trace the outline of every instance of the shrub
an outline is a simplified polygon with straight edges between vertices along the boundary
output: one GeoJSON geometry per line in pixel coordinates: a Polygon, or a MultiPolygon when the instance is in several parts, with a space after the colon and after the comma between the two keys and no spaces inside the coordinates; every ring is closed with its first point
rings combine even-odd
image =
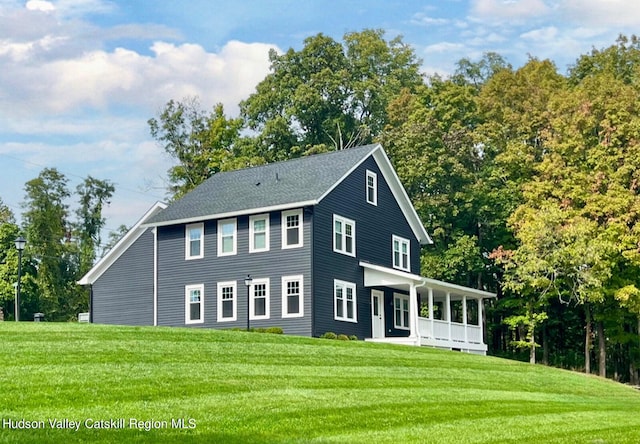
{"type": "Polygon", "coordinates": [[[353,335],[349,336],[350,341],[351,340],[356,341],[358,340],[358,337],[356,335],[353,335]]]}
{"type": "Polygon", "coordinates": [[[348,336],[344,334],[339,334],[337,337],[338,340],[349,341],[349,336],[348,336]]]}
{"type": "Polygon", "coordinates": [[[331,332],[327,332],[322,335],[319,337],[326,339],[336,339],[337,337],[337,335],[335,333],[331,332]]]}
{"type": "Polygon", "coordinates": [[[265,331],[266,333],[275,334],[282,334],[284,333],[283,328],[279,327],[267,327],[265,331]]]}

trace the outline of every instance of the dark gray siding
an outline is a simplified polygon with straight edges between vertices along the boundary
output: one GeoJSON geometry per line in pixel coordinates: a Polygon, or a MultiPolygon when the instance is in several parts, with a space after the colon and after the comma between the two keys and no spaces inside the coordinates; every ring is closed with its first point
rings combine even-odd
{"type": "Polygon", "coordinates": [[[93,307],[93,323],[131,325],[153,325],[153,265],[154,237],[152,232],[149,228],[135,241],[93,285],[93,307]]]}
{"type": "Polygon", "coordinates": [[[158,227],[158,325],[185,326],[185,285],[204,284],[204,324],[191,324],[187,326],[218,328],[245,328],[247,323],[247,290],[243,280],[249,273],[253,279],[270,278],[270,318],[263,320],[251,320],[251,327],[264,327],[275,326],[282,327],[287,334],[311,336],[311,260],[310,214],[307,209],[303,213],[303,247],[283,250],[281,246],[281,211],[270,214],[270,250],[266,252],[249,253],[249,216],[237,217],[237,255],[217,257],[217,220],[204,222],[204,259],[185,260],[185,225],[158,227]],[[304,275],[304,318],[282,318],[282,302],[281,277],[292,275],[304,275]],[[238,304],[236,322],[217,322],[217,282],[236,281],[238,304]]]}
{"type": "MultiPolygon", "coordinates": [[[[356,336],[363,338],[371,336],[371,324],[370,289],[363,286],[363,269],[358,265],[360,260],[391,268],[393,264],[392,251],[392,236],[397,235],[410,240],[411,268],[412,273],[419,274],[420,247],[418,242],[374,159],[370,157],[357,168],[315,207],[313,226],[314,248],[313,252],[314,270],[314,335],[318,336],[328,331],[356,336]],[[357,323],[334,320],[334,298],[333,293],[334,279],[356,283],[357,301],[357,323]],[[356,258],[333,252],[333,213],[356,221],[356,258]],[[366,169],[377,173],[378,189],[378,201],[376,206],[366,203],[366,169]]],[[[385,308],[388,309],[388,296],[386,291],[385,308]]],[[[385,314],[388,319],[393,314],[385,310],[385,314]]]]}

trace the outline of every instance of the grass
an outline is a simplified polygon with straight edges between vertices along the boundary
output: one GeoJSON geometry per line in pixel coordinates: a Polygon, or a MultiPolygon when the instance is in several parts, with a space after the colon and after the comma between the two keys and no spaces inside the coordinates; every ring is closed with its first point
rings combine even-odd
{"type": "Polygon", "coordinates": [[[47,443],[74,442],[333,443],[501,443],[505,442],[598,443],[640,443],[640,391],[607,380],[566,371],[499,359],[421,348],[252,333],[193,329],[117,327],[81,324],[16,323],[0,322],[0,442],[30,442],[47,443]],[[126,422],[123,429],[88,429],[87,423],[121,418],[126,422]],[[44,421],[43,429],[14,429],[7,426],[7,420],[44,421]],[[80,421],[79,430],[50,428],[49,419],[80,421]],[[172,428],[172,419],[191,419],[195,428],[172,428]],[[131,427],[130,418],[142,421],[141,428],[131,427]],[[145,427],[144,421],[156,421],[159,428],[145,427]]]}

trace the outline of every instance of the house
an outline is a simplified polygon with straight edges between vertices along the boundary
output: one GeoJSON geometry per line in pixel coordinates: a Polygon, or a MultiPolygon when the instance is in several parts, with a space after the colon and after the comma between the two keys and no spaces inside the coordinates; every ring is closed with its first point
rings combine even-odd
{"type": "Polygon", "coordinates": [[[351,335],[367,340],[439,347],[485,354],[483,338],[483,299],[496,296],[492,293],[420,277],[420,248],[432,243],[381,145],[370,145],[229,172],[218,173],[174,203],[154,205],[113,249],[81,279],[80,284],[91,286],[90,321],[110,324],[205,327],[216,328],[281,327],[285,333],[316,337],[328,332],[351,335]]]}

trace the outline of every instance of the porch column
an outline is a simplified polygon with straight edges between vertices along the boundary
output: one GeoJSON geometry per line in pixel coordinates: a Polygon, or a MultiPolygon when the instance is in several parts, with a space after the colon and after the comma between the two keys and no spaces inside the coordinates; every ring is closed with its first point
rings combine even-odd
{"type": "Polygon", "coordinates": [[[466,344],[468,341],[468,331],[467,306],[467,299],[466,295],[463,295],[462,304],[463,315],[464,333],[464,338],[466,344]]]}
{"type": "Polygon", "coordinates": [[[434,301],[433,290],[430,286],[428,289],[428,306],[429,312],[428,312],[430,321],[431,320],[432,322],[434,318],[434,301]]]}
{"type": "Polygon", "coordinates": [[[480,340],[484,343],[485,343],[484,336],[484,331],[483,306],[483,298],[479,296],[478,301],[478,322],[480,329],[480,340]]]}
{"type": "Polygon", "coordinates": [[[447,340],[451,341],[451,305],[451,301],[450,292],[446,292],[446,296],[445,303],[446,307],[445,308],[446,319],[448,324],[448,335],[447,340]]]}
{"type": "Polygon", "coordinates": [[[420,339],[418,328],[418,309],[417,292],[415,284],[411,282],[410,286],[409,301],[410,333],[410,337],[416,340],[416,345],[420,345],[419,341],[420,339]]]}

